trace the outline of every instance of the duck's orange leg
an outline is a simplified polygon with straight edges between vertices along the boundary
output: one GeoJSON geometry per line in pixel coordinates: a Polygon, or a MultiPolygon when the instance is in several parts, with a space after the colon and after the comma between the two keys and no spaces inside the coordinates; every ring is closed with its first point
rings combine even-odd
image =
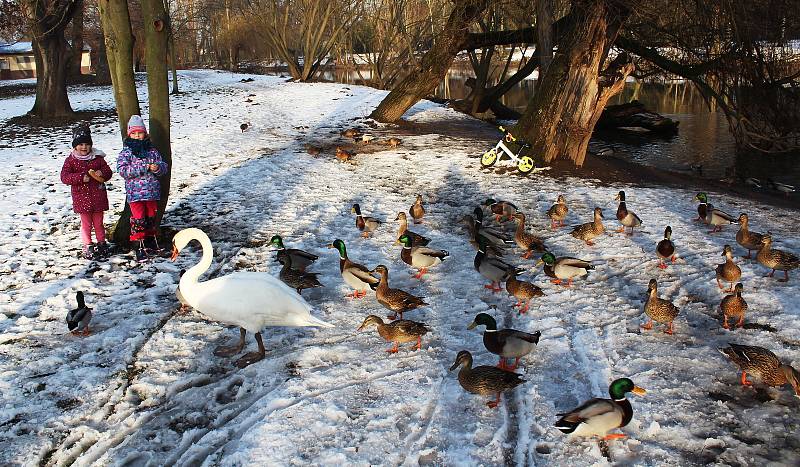
{"type": "Polygon", "coordinates": [[[751,386],[754,384],[751,382],[746,379],[747,373],[744,371],[742,371],[741,380],[741,384],[745,386],[751,386]]]}
{"type": "Polygon", "coordinates": [[[641,327],[646,330],[651,330],[653,326],[653,324],[652,320],[650,320],[645,324],[641,326],[641,327]]]}
{"type": "Polygon", "coordinates": [[[602,438],[603,440],[622,439],[627,437],[627,435],[615,433],[616,434],[608,434],[602,438]]]}
{"type": "Polygon", "coordinates": [[[669,335],[673,335],[673,322],[668,323],[668,327],[664,332],[669,335]]]}
{"type": "Polygon", "coordinates": [[[741,328],[743,327],[744,321],[744,316],[742,316],[738,321],[736,325],[736,327],[741,328]]]}
{"type": "Polygon", "coordinates": [[[724,315],[724,319],[723,326],[724,329],[729,329],[728,320],[728,316],[726,315],[724,315]]]}
{"type": "Polygon", "coordinates": [[[625,232],[625,228],[624,226],[616,230],[617,233],[623,233],[625,232]]]}
{"type": "Polygon", "coordinates": [[[658,268],[662,269],[666,269],[667,267],[668,266],[664,263],[663,259],[659,258],[659,263],[658,268]]]}
{"type": "Polygon", "coordinates": [[[419,279],[426,273],[427,273],[427,268],[421,268],[417,274],[413,276],[416,278],[419,279]]]}
{"type": "Polygon", "coordinates": [[[525,259],[529,259],[532,253],[533,253],[532,250],[528,250],[529,251],[524,254],[525,255],[520,256],[525,259]]]}
{"type": "Polygon", "coordinates": [[[418,336],[416,348],[416,350],[421,350],[421,336],[418,336]]]}
{"type": "Polygon", "coordinates": [[[488,402],[487,405],[490,408],[495,408],[499,405],[501,396],[501,393],[499,392],[498,391],[497,396],[495,401],[488,402]]]}
{"type": "Polygon", "coordinates": [[[395,342],[393,348],[392,348],[388,350],[387,349],[387,353],[393,354],[398,352],[398,344],[399,343],[395,342]]]}
{"type": "Polygon", "coordinates": [[[561,283],[562,281],[559,279],[552,279],[551,281],[552,283],[557,285],[561,283]]]}

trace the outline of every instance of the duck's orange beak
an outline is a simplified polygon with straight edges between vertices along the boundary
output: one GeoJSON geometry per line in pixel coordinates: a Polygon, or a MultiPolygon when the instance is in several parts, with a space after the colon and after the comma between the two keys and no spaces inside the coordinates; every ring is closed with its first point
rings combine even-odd
{"type": "Polygon", "coordinates": [[[646,390],[640,387],[636,386],[634,386],[634,387],[631,392],[632,392],[636,395],[640,396],[644,396],[646,394],[646,390]]]}

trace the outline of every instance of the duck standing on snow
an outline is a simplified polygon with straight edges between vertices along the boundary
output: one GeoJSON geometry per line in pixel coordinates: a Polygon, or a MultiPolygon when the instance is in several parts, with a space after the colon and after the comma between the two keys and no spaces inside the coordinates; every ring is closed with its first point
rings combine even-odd
{"type": "Polygon", "coordinates": [[[564,226],[564,221],[569,211],[564,194],[560,194],[557,199],[556,203],[551,206],[547,211],[547,215],[551,220],[551,229],[554,229],[558,227],[564,226]]]}
{"type": "Polygon", "coordinates": [[[594,218],[592,222],[581,224],[573,228],[570,234],[577,239],[585,241],[587,245],[591,246],[595,245],[592,240],[606,231],[602,222],[603,217],[601,208],[597,207],[594,210],[594,218]]]}
{"type": "Polygon", "coordinates": [[[516,298],[518,302],[513,306],[516,308],[520,308],[518,313],[523,314],[527,312],[529,308],[530,300],[535,297],[545,296],[543,292],[538,286],[526,281],[521,281],[517,279],[517,269],[513,266],[508,269],[508,277],[506,280],[506,289],[508,294],[516,298]]]}
{"type": "Polygon", "coordinates": [[[213,320],[240,327],[240,340],[235,346],[217,346],[214,355],[228,357],[237,354],[244,348],[246,331],[254,333],[260,350],[246,354],[236,361],[236,366],[242,368],[263,359],[266,354],[260,331],[266,326],[305,327],[309,326],[332,327],[334,326],[309,314],[312,307],[291,288],[276,278],[266,273],[256,272],[237,272],[200,282],[198,277],[208,270],[213,260],[213,247],[208,237],[202,230],[195,228],[188,228],[177,233],[173,239],[172,261],[191,240],[198,240],[202,246],[203,255],[201,261],[183,274],[179,285],[182,295],[189,305],[202,314],[213,320]]]}
{"type": "Polygon", "coordinates": [[[496,253],[495,256],[502,256],[505,247],[513,244],[513,240],[509,239],[505,234],[489,228],[485,228],[470,215],[466,215],[458,221],[465,225],[473,245],[477,248],[477,239],[479,236],[487,239],[487,246],[496,253]]]}
{"type": "Polygon", "coordinates": [[[397,318],[398,314],[402,321],[404,313],[420,307],[428,305],[422,297],[418,297],[399,289],[390,288],[388,284],[388,268],[383,265],[379,265],[371,272],[380,274],[380,281],[376,289],[376,299],[385,307],[394,313],[387,317],[393,320],[397,318]]]}
{"type": "Polygon", "coordinates": [[[319,258],[318,256],[302,250],[301,249],[285,248],[281,235],[274,235],[268,244],[277,248],[277,255],[276,259],[283,264],[282,259],[286,257],[290,257],[290,263],[292,268],[303,272],[309,266],[319,258]]]}
{"type": "Polygon", "coordinates": [[[442,263],[449,255],[448,251],[428,248],[429,247],[414,246],[411,236],[404,234],[396,241],[403,245],[401,252],[401,259],[407,264],[420,271],[414,277],[419,279],[426,273],[428,269],[442,263]]]}
{"type": "Polygon", "coordinates": [[[761,379],[764,384],[771,387],[779,387],[789,383],[794,390],[796,396],[800,398],[800,372],[788,365],[782,363],[774,353],[762,347],[733,344],[729,342],[729,347],[717,349],[742,370],[741,385],[750,386],[754,384],[747,380],[747,373],[750,373],[761,379]]]}
{"type": "Polygon", "coordinates": [[[361,210],[359,204],[353,204],[351,211],[356,214],[356,226],[362,233],[362,237],[366,238],[378,228],[383,222],[373,217],[366,216],[362,216],[361,210]]]}
{"type": "Polygon", "coordinates": [[[491,237],[495,237],[501,241],[504,245],[511,245],[514,243],[513,239],[509,238],[505,233],[485,226],[483,222],[484,216],[483,210],[479,207],[474,207],[473,212],[475,226],[479,232],[488,238],[494,241],[491,237]]]}
{"type": "Polygon", "coordinates": [[[693,220],[695,221],[700,221],[705,222],[708,209],[707,194],[704,192],[699,192],[693,199],[699,201],[697,208],[698,217],[693,220]]]}
{"type": "Polygon", "coordinates": [[[343,163],[348,162],[355,156],[355,152],[345,150],[338,146],[337,146],[335,150],[335,156],[338,161],[343,163]]]}
{"type": "Polygon", "coordinates": [[[721,280],[728,282],[730,285],[728,289],[724,290],[724,292],[728,293],[733,291],[733,284],[741,278],[741,269],[733,261],[733,255],[731,245],[724,245],[722,256],[726,257],[725,263],[718,265],[716,269],[716,279],[720,289],[724,288],[720,281],[721,280]]]}
{"type": "Polygon", "coordinates": [[[522,258],[528,259],[533,252],[534,251],[545,251],[545,247],[542,239],[532,234],[525,231],[525,215],[521,212],[517,212],[511,217],[517,221],[517,226],[514,237],[516,243],[525,253],[522,258]]]}
{"type": "Polygon", "coordinates": [[[773,270],[768,275],[768,277],[773,277],[775,270],[782,270],[785,274],[785,279],[777,281],[782,282],[788,282],[788,271],[799,268],[800,266],[800,258],[791,253],[776,249],[772,249],[772,235],[768,233],[763,235],[761,247],[758,252],[756,257],[758,262],[764,266],[773,270]]]}
{"type": "Polygon", "coordinates": [[[506,201],[498,201],[491,198],[486,200],[483,205],[489,208],[490,212],[495,215],[495,221],[500,222],[503,220],[510,221],[515,213],[517,213],[518,209],[513,203],[506,201]]]}
{"type": "Polygon", "coordinates": [[[421,337],[430,331],[425,324],[409,320],[399,320],[393,321],[387,324],[379,317],[375,315],[369,315],[358,328],[357,331],[361,331],[374,324],[377,326],[378,334],[387,341],[394,342],[394,347],[386,351],[389,353],[394,353],[398,352],[398,344],[416,341],[417,343],[415,350],[421,350],[421,337]]]}
{"type": "Polygon", "coordinates": [[[482,325],[486,328],[483,335],[483,342],[486,349],[501,357],[498,366],[501,369],[513,371],[518,367],[520,358],[531,353],[535,348],[539,341],[541,335],[540,331],[529,333],[512,329],[508,329],[498,330],[495,319],[491,316],[485,313],[479,313],[472,322],[467,326],[470,330],[482,325]],[[513,366],[506,366],[506,360],[514,357],[515,361],[513,366]]]}
{"type": "Polygon", "coordinates": [[[351,298],[361,298],[366,296],[368,288],[374,290],[376,289],[380,280],[371,274],[368,268],[352,261],[348,257],[344,241],[337,239],[326,247],[331,248],[335,248],[339,252],[340,258],[340,270],[343,280],[355,290],[347,296],[351,298]]]}
{"type": "Polygon", "coordinates": [[[743,258],[752,259],[751,250],[759,250],[761,246],[763,235],[759,233],[749,231],[749,219],[747,214],[743,213],[739,216],[738,221],[740,228],[736,235],[736,241],[744,248],[748,250],[748,254],[743,258]]]}
{"type": "Polygon", "coordinates": [[[657,282],[655,279],[650,279],[648,286],[648,297],[645,303],[644,310],[647,315],[650,319],[642,328],[648,330],[652,329],[654,321],[665,324],[669,327],[663,332],[670,335],[673,335],[673,323],[679,312],[678,308],[668,300],[662,299],[658,297],[657,282]]]}
{"type": "Polygon", "coordinates": [[[474,260],[474,269],[479,272],[482,276],[491,281],[490,285],[484,285],[485,288],[490,289],[494,293],[503,290],[499,283],[507,281],[510,276],[509,270],[513,270],[518,274],[523,271],[497,258],[490,257],[486,255],[487,240],[482,236],[478,237],[479,247],[474,260]]]}
{"type": "Polygon", "coordinates": [[[502,392],[508,391],[525,382],[525,380],[518,374],[491,366],[479,366],[472,369],[473,359],[470,352],[463,350],[458,353],[454,364],[450,367],[450,371],[460,367],[458,378],[460,385],[467,391],[474,394],[485,395],[496,395],[496,399],[487,403],[488,407],[495,408],[499,405],[502,392]]]}
{"type": "Polygon", "coordinates": [[[642,225],[641,219],[633,212],[628,210],[626,204],[624,191],[620,191],[615,198],[615,200],[620,202],[615,216],[623,226],[616,231],[620,233],[626,232],[625,231],[626,226],[631,229],[629,235],[633,235],[633,229],[642,225]]]}
{"type": "Polygon", "coordinates": [[[79,335],[88,336],[90,333],[90,329],[89,324],[92,318],[91,308],[88,308],[85,304],[83,291],[76,292],[77,308],[69,311],[66,318],[68,330],[74,335],[79,335]]]}
{"type": "Polygon", "coordinates": [[[564,280],[568,280],[564,287],[570,287],[574,278],[587,275],[589,270],[595,269],[591,262],[571,257],[563,257],[557,258],[551,253],[546,251],[539,260],[536,265],[544,264],[544,271],[547,276],[552,278],[551,282],[555,284],[561,284],[564,280]]]}
{"type": "Polygon", "coordinates": [[[413,205],[409,209],[409,214],[412,216],[414,224],[422,223],[422,219],[424,216],[426,211],[425,210],[422,203],[422,195],[417,193],[416,199],[413,205]]]}
{"type": "Polygon", "coordinates": [[[666,226],[664,233],[664,239],[657,244],[656,253],[659,260],[659,264],[658,267],[665,270],[667,266],[664,261],[668,257],[674,265],[675,259],[675,248],[674,244],[671,240],[672,231],[671,226],[666,226]]]}
{"type": "Polygon", "coordinates": [[[398,232],[397,239],[404,234],[409,235],[412,239],[412,243],[417,246],[424,246],[430,243],[430,239],[407,229],[408,225],[407,216],[404,212],[399,212],[395,220],[400,222],[400,226],[398,232]]]}
{"type": "Polygon", "coordinates": [[[609,387],[610,399],[593,398],[570,412],[557,414],[561,417],[554,426],[564,433],[587,437],[598,436],[605,440],[611,439],[624,438],[624,434],[608,434],[609,431],[626,426],[632,420],[633,409],[625,394],[631,392],[636,395],[642,396],[646,394],[645,390],[637,386],[628,378],[621,378],[613,381],[609,387]]]}
{"type": "Polygon", "coordinates": [[[318,274],[293,269],[292,260],[290,255],[287,255],[277,259],[283,266],[279,274],[279,277],[283,282],[291,287],[296,289],[298,294],[301,294],[302,289],[324,287],[317,278],[318,274]]]}
{"type": "Polygon", "coordinates": [[[728,318],[738,319],[735,327],[743,327],[745,314],[747,310],[748,306],[746,302],[742,297],[743,284],[737,283],[734,289],[734,293],[723,298],[720,304],[720,308],[723,314],[724,318],[723,328],[729,329],[728,318]]]}
{"type": "Polygon", "coordinates": [[[729,214],[721,210],[716,208],[708,202],[707,193],[701,192],[694,198],[700,201],[700,205],[698,207],[698,213],[704,212],[705,216],[702,220],[707,224],[713,226],[713,229],[708,233],[712,233],[721,231],[723,225],[735,224],[737,222],[735,218],[729,214]],[[701,210],[701,205],[704,208],[701,210]]]}

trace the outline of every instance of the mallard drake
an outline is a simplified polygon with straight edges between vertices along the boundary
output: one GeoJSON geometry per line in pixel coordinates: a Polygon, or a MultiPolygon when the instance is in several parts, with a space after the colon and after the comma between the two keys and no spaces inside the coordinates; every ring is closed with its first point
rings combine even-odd
{"type": "Polygon", "coordinates": [[[595,244],[591,240],[604,233],[605,229],[602,221],[603,217],[601,208],[597,207],[594,210],[594,220],[591,222],[585,223],[574,227],[570,234],[577,239],[585,241],[587,245],[591,246],[595,244]]]}
{"type": "Polygon", "coordinates": [[[516,278],[517,274],[517,269],[511,266],[508,270],[508,277],[506,281],[506,289],[509,294],[517,299],[517,304],[514,305],[515,308],[520,308],[519,312],[522,314],[528,311],[530,300],[535,297],[545,296],[543,292],[538,286],[526,281],[521,281],[516,278]]]}
{"type": "Polygon", "coordinates": [[[621,378],[613,381],[609,387],[610,399],[593,398],[570,412],[557,414],[561,417],[554,426],[564,433],[579,436],[597,436],[607,440],[611,439],[624,438],[624,434],[608,434],[609,431],[626,426],[631,421],[633,414],[632,406],[625,396],[628,392],[641,396],[646,394],[645,390],[637,386],[628,378],[621,378]]]}
{"type": "MultiPolygon", "coordinates": [[[[476,222],[474,217],[470,215],[466,215],[458,221],[465,225],[468,231],[471,241],[478,241],[474,240],[479,236],[484,237],[488,243],[488,247],[494,248],[497,253],[500,253],[495,256],[502,256],[505,247],[513,244],[513,240],[509,239],[506,235],[493,229],[483,228],[480,223],[476,222]]],[[[473,245],[477,248],[477,244],[473,245]]]]}
{"type": "Polygon", "coordinates": [[[503,232],[499,230],[490,228],[484,225],[483,221],[484,219],[484,213],[480,206],[473,209],[473,215],[475,224],[480,233],[492,240],[492,236],[502,241],[502,244],[511,245],[515,242],[503,232]]]}
{"type": "Polygon", "coordinates": [[[340,258],[340,272],[345,282],[355,290],[346,296],[353,298],[360,298],[366,296],[366,290],[369,288],[375,291],[380,280],[371,274],[369,269],[362,265],[349,260],[344,242],[338,238],[331,244],[327,245],[328,248],[337,248],[340,258]]]}
{"type": "Polygon", "coordinates": [[[758,262],[764,266],[773,270],[767,276],[773,277],[775,270],[783,270],[786,278],[778,282],[788,282],[789,277],[788,274],[789,271],[800,267],[800,258],[791,253],[776,249],[772,249],[772,235],[768,233],[762,236],[762,243],[756,257],[758,262]]]}
{"type": "Polygon", "coordinates": [[[714,226],[713,228],[709,233],[717,232],[722,230],[722,226],[736,223],[736,219],[734,217],[720,209],[716,208],[708,202],[707,194],[704,191],[696,195],[695,199],[700,201],[700,205],[698,207],[698,213],[703,215],[702,219],[706,224],[714,226]]]}
{"type": "Polygon", "coordinates": [[[303,289],[311,288],[324,287],[317,278],[318,274],[296,270],[292,268],[292,262],[290,254],[282,257],[278,260],[283,266],[279,274],[279,278],[288,285],[296,289],[299,295],[303,289]]]}
{"type": "Polygon", "coordinates": [[[422,203],[422,195],[417,193],[416,199],[413,205],[409,209],[409,214],[412,216],[414,224],[422,223],[422,219],[425,214],[425,210],[422,203]]]}
{"type": "Polygon", "coordinates": [[[512,217],[519,209],[512,203],[507,201],[500,201],[490,198],[484,202],[483,206],[488,207],[490,211],[495,215],[495,221],[501,222],[501,220],[510,221],[512,217]]]}
{"type": "Polygon", "coordinates": [[[310,314],[312,307],[291,288],[277,278],[262,272],[236,272],[199,282],[198,278],[207,271],[213,260],[213,246],[208,237],[201,229],[190,228],[179,231],[173,238],[172,260],[176,259],[182,249],[193,240],[199,241],[202,246],[203,254],[200,262],[186,271],[181,278],[179,285],[182,294],[189,305],[208,318],[227,324],[240,326],[240,340],[235,346],[220,346],[213,353],[218,356],[229,357],[243,350],[247,330],[254,333],[258,346],[258,351],[246,354],[236,361],[236,366],[242,368],[265,358],[265,350],[260,331],[266,326],[305,327],[309,326],[322,327],[334,327],[329,323],[321,320],[310,314]]]}
{"type": "Polygon", "coordinates": [[[431,330],[423,323],[402,319],[386,323],[379,317],[375,315],[369,315],[356,330],[361,331],[374,324],[377,326],[378,334],[387,341],[394,342],[394,347],[386,351],[389,353],[394,353],[398,352],[398,344],[416,341],[417,343],[415,350],[421,350],[421,338],[431,330]]]}
{"type": "Polygon", "coordinates": [[[539,341],[542,332],[528,333],[512,329],[508,329],[498,330],[495,319],[491,316],[485,313],[479,313],[475,318],[468,326],[470,330],[482,325],[486,327],[483,336],[483,342],[487,350],[499,356],[500,360],[498,364],[499,368],[512,371],[517,368],[520,358],[531,353],[535,348],[539,341]],[[506,365],[506,360],[511,358],[515,359],[514,365],[510,367],[506,365]]]}
{"type": "Polygon", "coordinates": [[[723,328],[729,329],[728,320],[729,317],[737,319],[736,327],[742,327],[744,323],[744,319],[748,306],[746,302],[742,297],[743,284],[737,283],[734,289],[734,293],[723,298],[720,304],[720,308],[723,314],[724,318],[723,328]]]}
{"type": "Polygon", "coordinates": [[[534,250],[537,251],[545,251],[545,247],[542,239],[532,234],[525,231],[525,215],[521,212],[516,212],[512,217],[516,220],[517,226],[514,237],[516,244],[526,252],[522,257],[528,259],[534,250]]]}
{"type": "Polygon", "coordinates": [[[414,277],[419,279],[426,273],[428,269],[442,263],[449,254],[446,250],[439,250],[426,247],[418,247],[414,246],[411,236],[404,234],[399,237],[398,242],[403,245],[401,252],[401,259],[407,264],[420,271],[414,277]]]}
{"type": "Polygon", "coordinates": [[[800,372],[788,365],[782,363],[774,353],[762,347],[733,344],[729,343],[729,347],[717,349],[724,355],[742,369],[741,384],[747,386],[754,384],[747,380],[747,372],[760,378],[765,385],[772,387],[778,387],[789,383],[794,390],[796,396],[800,398],[800,372]]]}
{"type": "Polygon", "coordinates": [[[319,258],[317,255],[298,249],[290,248],[285,248],[281,235],[274,235],[268,244],[277,247],[277,255],[276,259],[279,261],[286,256],[291,256],[291,267],[303,272],[305,269],[319,258]]]}
{"type": "Polygon", "coordinates": [[[496,400],[487,403],[488,407],[495,408],[499,405],[502,392],[508,391],[525,382],[525,380],[518,374],[491,366],[479,366],[472,369],[473,359],[470,352],[463,350],[458,353],[454,364],[450,367],[450,371],[460,367],[458,378],[460,385],[467,391],[474,394],[485,395],[496,395],[496,400]]]}
{"type": "Polygon", "coordinates": [[[733,261],[733,255],[731,245],[724,245],[722,256],[726,257],[725,263],[718,265],[716,269],[716,279],[720,289],[724,288],[720,281],[722,280],[730,283],[730,287],[724,291],[727,292],[733,292],[733,283],[737,282],[741,277],[741,269],[733,261]]]}
{"type": "Polygon", "coordinates": [[[659,259],[659,263],[658,267],[665,270],[667,266],[664,261],[665,259],[670,258],[670,260],[674,265],[675,259],[675,247],[671,239],[672,230],[670,226],[666,226],[664,233],[664,239],[657,244],[656,251],[657,256],[659,259]]]}
{"type": "Polygon", "coordinates": [[[705,222],[706,216],[708,210],[707,195],[705,192],[700,192],[693,198],[699,202],[697,209],[698,217],[693,220],[695,221],[700,221],[705,222]]]}
{"type": "Polygon", "coordinates": [[[772,189],[785,194],[788,199],[789,194],[795,192],[796,190],[794,186],[774,181],[770,177],[766,181],[769,187],[772,189]]]}
{"type": "Polygon", "coordinates": [[[749,231],[749,219],[747,214],[743,213],[739,216],[738,221],[740,228],[736,235],[736,241],[744,248],[748,250],[748,254],[743,258],[752,259],[751,251],[754,250],[758,251],[761,247],[763,235],[759,233],[749,231]]]}
{"type": "Polygon", "coordinates": [[[400,221],[400,225],[397,236],[398,238],[404,234],[408,234],[412,239],[413,244],[417,246],[424,246],[430,243],[430,239],[407,229],[408,226],[407,217],[404,212],[399,212],[395,220],[400,221]]]}
{"type": "Polygon", "coordinates": [[[551,221],[551,228],[554,229],[557,227],[564,226],[564,221],[569,211],[564,194],[560,194],[557,199],[556,204],[554,204],[547,210],[547,214],[551,221]]]}
{"type": "Polygon", "coordinates": [[[500,283],[506,281],[509,277],[509,270],[515,270],[517,274],[521,273],[523,269],[518,269],[511,265],[497,258],[488,257],[486,254],[486,239],[481,237],[478,238],[479,248],[474,259],[474,269],[479,272],[482,276],[491,281],[490,285],[483,286],[495,293],[502,290],[500,283]]]}
{"type": "Polygon", "coordinates": [[[648,297],[645,303],[644,310],[648,317],[650,318],[648,322],[641,327],[647,330],[653,329],[653,321],[665,324],[668,326],[664,333],[671,335],[673,334],[673,322],[680,310],[668,300],[662,299],[658,297],[657,282],[655,279],[650,279],[648,286],[648,297]]]}
{"type": "Polygon", "coordinates": [[[591,262],[571,257],[564,257],[556,258],[551,252],[545,252],[535,266],[544,263],[544,271],[547,276],[551,277],[554,284],[561,284],[563,280],[567,280],[566,287],[571,286],[574,278],[587,275],[589,270],[595,269],[591,262]]]}
{"type": "Polygon", "coordinates": [[[66,318],[68,330],[74,335],[88,336],[90,333],[90,329],[89,325],[92,318],[92,309],[86,306],[83,292],[79,290],[76,294],[77,308],[69,311],[66,318]]]}
{"type": "Polygon", "coordinates": [[[380,281],[376,290],[376,297],[379,303],[388,309],[393,311],[393,315],[387,316],[391,319],[396,319],[398,314],[402,320],[404,313],[429,304],[425,302],[423,297],[418,297],[399,289],[390,288],[388,284],[388,268],[383,265],[379,265],[370,272],[380,274],[380,281]]]}
{"type": "Polygon", "coordinates": [[[351,211],[356,214],[356,226],[362,233],[362,237],[367,237],[379,227],[383,222],[376,218],[362,215],[361,210],[359,204],[353,204],[351,211]]]}
{"type": "Polygon", "coordinates": [[[633,235],[633,230],[634,228],[642,225],[642,221],[634,212],[627,209],[625,199],[625,192],[620,190],[615,199],[619,204],[616,216],[622,226],[617,232],[621,233],[625,232],[625,228],[627,227],[631,229],[629,235],[633,235]]]}

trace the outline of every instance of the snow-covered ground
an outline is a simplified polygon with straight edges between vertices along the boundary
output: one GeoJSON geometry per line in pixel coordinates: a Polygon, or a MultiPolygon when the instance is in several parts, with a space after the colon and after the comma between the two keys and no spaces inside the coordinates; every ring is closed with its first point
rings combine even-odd
{"type": "MultiPolygon", "coordinates": [[[[360,124],[386,93],[358,86],[288,83],[276,77],[253,76],[254,82],[240,83],[241,75],[210,71],[181,72],[182,94],[172,101],[173,181],[166,225],[205,229],[216,247],[212,276],[238,270],[279,272],[265,241],[278,232],[290,247],[301,247],[322,257],[313,267],[326,287],[303,293],[319,317],[337,325],[332,329],[265,329],[266,359],[242,370],[211,353],[216,345],[238,338],[238,331],[203,319],[197,312],[176,316],[178,273],[199,260],[199,246],[190,246],[175,263],[163,260],[138,268],[126,253],[95,265],[79,259],[78,220],[58,173],[69,146],[70,131],[4,141],[0,150],[0,394],[0,465],[365,465],[370,464],[499,465],[798,465],[800,459],[799,401],[789,387],[755,390],[739,386],[737,368],[715,350],[729,342],[763,346],[800,369],[800,277],[795,273],[788,285],[763,276],[767,271],[752,260],[737,259],[743,271],[744,295],[750,306],[745,330],[722,330],[714,268],[726,243],[736,246],[733,227],[713,236],[695,222],[694,189],[608,185],[582,180],[481,172],[476,156],[491,145],[487,125],[426,101],[414,107],[406,117],[421,129],[420,136],[403,135],[401,147],[355,156],[355,165],[338,163],[330,151],[313,158],[304,151],[306,142],[337,143],[341,129],[360,124]],[[598,268],[570,289],[551,284],[532,260],[508,257],[531,271],[525,278],[542,286],[547,296],[535,300],[528,315],[517,316],[506,293],[492,295],[472,267],[474,254],[457,220],[489,197],[514,201],[528,216],[531,230],[544,236],[553,253],[594,260],[598,268]],[[347,299],[335,251],[324,247],[336,238],[344,239],[352,259],[371,266],[387,264],[392,285],[424,297],[430,305],[406,315],[431,327],[420,352],[405,347],[390,357],[377,333],[354,331],[368,314],[387,314],[373,296],[357,301],[347,299]],[[483,398],[465,393],[449,368],[459,350],[469,349],[478,364],[497,364],[496,357],[484,349],[480,332],[465,329],[477,312],[491,313],[503,327],[543,332],[537,351],[522,362],[525,384],[505,396],[498,410],[488,409],[483,398]],[[553,426],[557,416],[591,397],[607,397],[608,382],[624,375],[649,391],[645,397],[632,397],[634,420],[623,430],[630,438],[610,442],[606,457],[595,441],[568,439],[553,426]],[[625,188],[629,207],[644,219],[644,230],[632,237],[612,233],[589,248],[568,235],[569,228],[551,232],[544,212],[561,192],[569,201],[568,225],[588,221],[594,205],[605,208],[607,226],[615,228],[613,196],[625,188]],[[420,280],[412,278],[395,245],[395,213],[407,210],[417,192],[423,195],[429,214],[416,231],[432,238],[431,246],[447,249],[451,257],[420,280]],[[673,336],[640,329],[648,279],[658,278],[660,294],[681,307],[673,336]],[[64,319],[80,289],[96,313],[91,337],[81,338],[67,334],[64,319]],[[653,248],[669,223],[681,259],[664,271],[658,270],[653,248]],[[366,213],[389,221],[372,239],[361,239],[349,207],[357,201],[366,213]],[[242,134],[238,124],[249,121],[253,126],[242,134]]],[[[710,192],[710,202],[732,213],[748,212],[753,230],[773,232],[778,248],[799,252],[796,213],[710,192]]],[[[82,87],[69,95],[76,111],[113,107],[111,89],[82,87]]],[[[121,149],[116,120],[92,125],[94,144],[113,156],[121,149]]],[[[0,120],[27,112],[33,95],[2,100],[0,120]]],[[[113,210],[123,207],[122,181],[117,174],[109,183],[113,210]]],[[[371,130],[382,139],[402,132],[391,125],[371,130]]]]}

